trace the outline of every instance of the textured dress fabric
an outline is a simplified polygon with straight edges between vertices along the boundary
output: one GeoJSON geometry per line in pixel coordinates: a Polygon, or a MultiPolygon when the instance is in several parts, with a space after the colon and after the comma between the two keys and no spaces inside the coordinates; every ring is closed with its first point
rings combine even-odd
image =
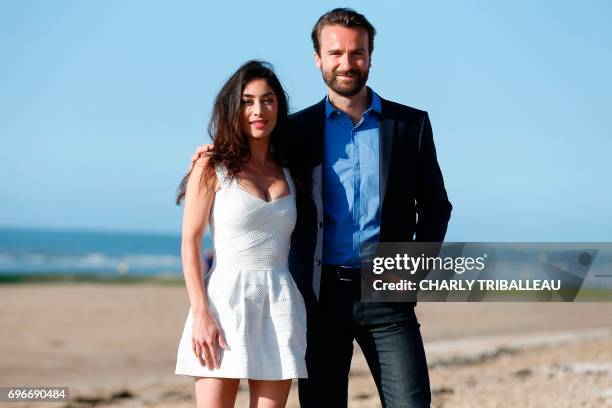
{"type": "Polygon", "coordinates": [[[221,350],[221,368],[211,370],[201,365],[192,348],[192,332],[193,314],[189,311],[178,349],[175,373],[188,376],[253,379],[260,380],[277,380],[308,377],[305,363],[306,341],[306,313],[303,299],[288,270],[288,256],[290,239],[296,220],[295,187],[288,171],[283,169],[291,194],[268,202],[240,188],[235,177],[227,181],[225,169],[219,165],[215,169],[221,188],[216,192],[211,210],[210,226],[214,244],[214,261],[211,269],[203,279],[212,316],[218,321],[230,350],[221,350]]]}

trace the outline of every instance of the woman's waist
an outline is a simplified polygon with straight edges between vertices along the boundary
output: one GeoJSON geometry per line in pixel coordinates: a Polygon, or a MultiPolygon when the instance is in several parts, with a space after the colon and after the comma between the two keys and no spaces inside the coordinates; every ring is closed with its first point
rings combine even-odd
{"type": "Polygon", "coordinates": [[[288,254],[285,254],[270,256],[254,254],[238,254],[228,255],[216,253],[213,262],[213,266],[217,268],[246,269],[258,270],[279,269],[288,269],[288,254]]]}
{"type": "Polygon", "coordinates": [[[267,281],[271,278],[274,279],[287,279],[292,278],[290,271],[287,265],[266,265],[260,264],[256,265],[248,264],[213,263],[210,270],[205,276],[205,281],[214,277],[216,281],[221,280],[228,284],[232,282],[255,279],[255,281],[267,281]]]}

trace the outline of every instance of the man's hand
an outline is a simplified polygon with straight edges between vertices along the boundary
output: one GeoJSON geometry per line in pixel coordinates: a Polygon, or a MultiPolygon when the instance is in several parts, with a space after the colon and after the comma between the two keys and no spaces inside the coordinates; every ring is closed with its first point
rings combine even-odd
{"type": "Polygon", "coordinates": [[[198,159],[200,156],[213,150],[213,144],[204,144],[206,145],[202,145],[197,148],[194,154],[191,158],[191,162],[188,171],[189,172],[191,171],[195,163],[198,159]]]}

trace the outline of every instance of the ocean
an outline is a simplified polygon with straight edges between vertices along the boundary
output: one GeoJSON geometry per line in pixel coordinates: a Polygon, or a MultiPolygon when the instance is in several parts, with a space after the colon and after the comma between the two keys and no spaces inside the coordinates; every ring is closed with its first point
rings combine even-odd
{"type": "MultiPolygon", "coordinates": [[[[0,228],[0,274],[34,274],[57,273],[66,274],[153,275],[159,274],[170,275],[182,275],[182,269],[180,253],[181,239],[179,234],[125,233],[94,231],[80,231],[8,228],[0,228]]],[[[203,251],[211,249],[213,244],[208,234],[203,241],[203,251]]]]}

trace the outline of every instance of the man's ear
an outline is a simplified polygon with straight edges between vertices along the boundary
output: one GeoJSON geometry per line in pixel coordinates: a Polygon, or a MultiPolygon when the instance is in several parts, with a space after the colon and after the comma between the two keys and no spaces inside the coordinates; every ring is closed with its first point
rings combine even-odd
{"type": "Polygon", "coordinates": [[[320,68],[321,70],[321,59],[317,51],[314,51],[314,58],[315,64],[319,70],[320,68]]]}

